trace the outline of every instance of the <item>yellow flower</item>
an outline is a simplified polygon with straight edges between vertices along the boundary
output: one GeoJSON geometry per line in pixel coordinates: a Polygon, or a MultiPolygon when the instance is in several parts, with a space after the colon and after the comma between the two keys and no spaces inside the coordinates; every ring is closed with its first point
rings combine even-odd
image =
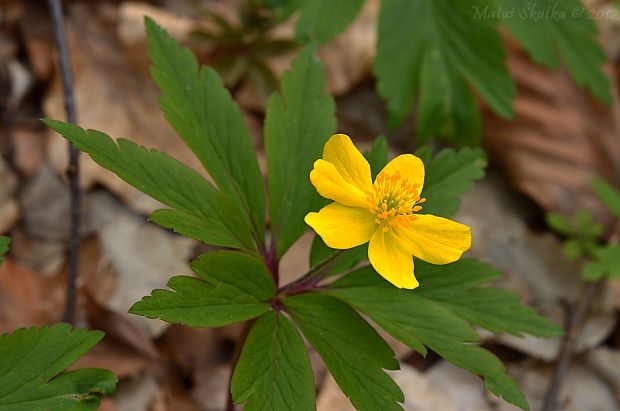
{"type": "Polygon", "coordinates": [[[324,147],[323,158],[316,161],[310,175],[310,180],[320,195],[334,201],[317,212],[307,213],[305,220],[317,233],[329,247],[336,249],[348,249],[369,242],[368,257],[371,264],[380,275],[399,288],[413,289],[419,285],[414,275],[413,256],[433,264],[446,264],[456,261],[471,246],[471,232],[468,226],[434,215],[418,214],[425,199],[420,197],[424,181],[424,165],[418,157],[410,154],[399,155],[386,165],[373,183],[369,164],[353,144],[350,138],[342,133],[331,137],[324,147]]]}

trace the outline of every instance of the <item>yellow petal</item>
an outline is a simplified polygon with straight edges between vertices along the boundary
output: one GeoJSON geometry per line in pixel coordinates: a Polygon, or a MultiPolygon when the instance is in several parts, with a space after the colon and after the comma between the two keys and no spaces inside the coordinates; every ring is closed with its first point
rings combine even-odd
{"type": "Polygon", "coordinates": [[[319,194],[324,197],[348,206],[368,208],[368,202],[365,200],[366,194],[356,186],[349,183],[344,179],[333,164],[321,159],[314,162],[314,167],[310,174],[310,179],[319,194]]]}
{"type": "Polygon", "coordinates": [[[337,249],[349,249],[365,243],[369,241],[377,226],[374,220],[375,217],[366,209],[344,206],[337,203],[333,203],[324,207],[318,212],[312,212],[307,214],[305,218],[305,222],[310,225],[329,247],[337,249]]]}
{"type": "Polygon", "coordinates": [[[370,240],[368,252],[369,260],[377,272],[396,287],[410,289],[416,288],[419,284],[414,275],[413,257],[402,246],[398,238],[394,235],[392,230],[385,232],[379,227],[370,240]]]}
{"type": "Polygon", "coordinates": [[[322,159],[334,165],[338,172],[347,183],[357,187],[360,191],[365,192],[369,191],[372,185],[370,165],[346,134],[334,134],[325,145],[322,159]]]}
{"type": "Polygon", "coordinates": [[[411,154],[403,154],[396,157],[387,164],[381,171],[379,175],[386,173],[390,175],[395,175],[398,171],[402,177],[407,179],[411,184],[419,184],[418,192],[421,192],[424,184],[425,172],[424,165],[420,158],[411,154]]]}
{"type": "Polygon", "coordinates": [[[462,253],[470,248],[471,244],[471,231],[469,227],[463,224],[444,218],[431,215],[423,215],[417,214],[417,219],[405,228],[400,228],[397,232],[398,237],[402,239],[408,251],[416,257],[433,264],[446,264],[456,261],[461,257],[462,253]]]}

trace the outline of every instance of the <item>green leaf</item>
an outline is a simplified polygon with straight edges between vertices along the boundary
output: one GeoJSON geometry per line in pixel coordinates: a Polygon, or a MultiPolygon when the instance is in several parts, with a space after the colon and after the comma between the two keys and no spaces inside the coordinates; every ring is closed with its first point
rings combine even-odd
{"type": "Polygon", "coordinates": [[[10,243],[11,242],[10,238],[6,237],[0,236],[0,266],[4,261],[4,255],[8,252],[10,243]]]}
{"type": "Polygon", "coordinates": [[[616,218],[620,219],[620,192],[615,188],[603,179],[599,177],[595,177],[592,182],[592,187],[595,192],[602,203],[613,213],[616,218]]]}
{"type": "Polygon", "coordinates": [[[173,290],[154,290],[151,295],[134,304],[128,312],[154,319],[158,318],[167,322],[184,324],[190,326],[212,328],[258,317],[270,309],[270,300],[275,294],[274,284],[263,262],[256,258],[240,252],[230,251],[214,251],[203,255],[191,264],[192,269],[200,278],[185,276],[172,277],[167,286],[173,290]]]}
{"type": "Polygon", "coordinates": [[[597,281],[606,276],[612,279],[620,277],[620,245],[616,245],[614,246],[610,246],[602,247],[595,252],[595,260],[588,263],[584,268],[582,274],[582,278],[586,281],[597,281]]]}
{"type": "Polygon", "coordinates": [[[265,221],[265,197],[264,184],[248,131],[238,108],[215,71],[207,67],[199,67],[197,60],[189,49],[183,48],[160,27],[147,17],[145,21],[147,32],[150,58],[152,62],[151,73],[163,94],[160,98],[160,105],[169,122],[197,156],[220,189],[251,218],[257,240],[263,242],[265,221]]]}
{"type": "Polygon", "coordinates": [[[262,316],[253,326],[244,345],[232,379],[231,388],[234,401],[238,404],[246,402],[244,410],[249,411],[257,410],[312,411],[316,410],[316,401],[312,370],[305,345],[298,332],[288,319],[281,314],[271,311],[262,316]]]}
{"type": "Polygon", "coordinates": [[[610,84],[609,80],[603,71],[602,66],[607,60],[606,54],[597,41],[597,28],[586,7],[578,0],[542,0],[535,3],[528,0],[494,0],[498,10],[515,10],[510,13],[499,13],[501,20],[508,28],[512,34],[529,53],[536,62],[552,69],[559,68],[560,60],[566,64],[573,78],[579,85],[587,87],[596,97],[610,104],[612,100],[610,84]]]}
{"type": "Polygon", "coordinates": [[[379,136],[374,140],[372,147],[368,150],[364,152],[364,156],[369,163],[371,167],[371,174],[373,179],[376,177],[383,167],[387,164],[388,160],[388,146],[387,141],[384,136],[379,136]]]}
{"type": "Polygon", "coordinates": [[[139,190],[159,201],[178,210],[169,210],[155,213],[152,219],[168,228],[172,228],[181,233],[213,245],[250,250],[254,248],[251,235],[250,222],[243,212],[221,192],[194,170],[164,153],[154,150],[149,150],[128,140],[120,139],[115,141],[102,132],[91,130],[86,131],[74,125],[44,118],[44,123],[62,135],[79,149],[89,154],[96,163],[118,175],[122,179],[139,190]]]}
{"type": "Polygon", "coordinates": [[[303,0],[301,5],[300,14],[296,28],[296,36],[299,41],[303,43],[310,41],[315,41],[319,43],[324,43],[328,41],[350,24],[360,11],[365,0],[330,1],[332,0],[303,0]]]}
{"type": "Polygon", "coordinates": [[[563,250],[566,256],[570,259],[575,260],[581,257],[585,254],[585,250],[584,250],[580,241],[572,239],[568,239],[570,240],[565,241],[563,245],[563,250]]]}
{"type": "Polygon", "coordinates": [[[63,372],[100,341],[103,336],[103,332],[80,329],[73,329],[67,323],[58,325],[18,329],[12,333],[0,335],[0,410],[5,411],[47,411],[52,410],[75,411],[89,411],[97,409],[102,397],[113,394],[119,379],[109,371],[100,369],[81,369],[69,372],[63,372]]]}
{"type": "Polygon", "coordinates": [[[429,150],[422,150],[417,152],[425,164],[426,173],[422,195],[428,200],[423,205],[422,213],[450,217],[456,213],[460,205],[460,196],[473,188],[473,181],[483,177],[487,163],[484,153],[481,149],[464,148],[457,151],[450,149],[444,149],[431,158],[429,150]]]}
{"type": "MultiPolygon", "coordinates": [[[[471,117],[471,113],[476,111],[473,98],[467,84],[471,84],[494,111],[504,117],[512,117],[512,101],[515,95],[515,87],[504,62],[506,53],[494,20],[472,19],[472,8],[470,2],[455,2],[451,0],[383,0],[381,4],[378,33],[378,53],[375,65],[379,92],[387,101],[392,123],[399,123],[404,120],[414,105],[416,99],[420,94],[422,104],[419,130],[424,136],[437,135],[458,139],[463,132],[467,143],[474,141],[472,134],[479,128],[477,116],[471,117]],[[415,36],[411,32],[411,27],[415,27],[415,36]]],[[[485,0],[478,0],[481,5],[491,3],[485,0]]]]}
{"type": "Polygon", "coordinates": [[[429,264],[422,261],[416,261],[416,275],[421,285],[416,291],[416,295],[422,296],[439,302],[455,314],[471,323],[482,327],[496,333],[509,333],[520,337],[525,333],[541,337],[552,337],[562,335],[562,328],[541,316],[531,307],[520,303],[518,296],[512,292],[504,289],[492,288],[474,288],[474,287],[499,278],[501,273],[488,264],[473,259],[464,259],[457,262],[442,266],[429,264]]]}
{"type": "Polygon", "coordinates": [[[309,175],[314,161],[320,158],[325,143],[335,129],[335,106],[332,98],[324,92],[325,80],[321,65],[316,59],[312,48],[305,48],[293,63],[292,67],[282,78],[281,90],[270,97],[268,101],[265,125],[265,147],[269,178],[270,218],[273,236],[276,240],[278,258],[308,229],[303,220],[306,214],[319,208],[324,202],[309,181],[309,175]]]}
{"type": "Polygon", "coordinates": [[[554,212],[550,212],[545,215],[546,222],[550,228],[560,234],[567,236],[573,234],[574,230],[572,224],[564,215],[554,212]]]}
{"type": "Polygon", "coordinates": [[[420,70],[419,110],[416,130],[418,143],[423,144],[433,137],[442,137],[456,144],[474,146],[480,144],[481,121],[475,100],[468,85],[455,69],[437,49],[427,52],[422,62],[420,70]]]}
{"type": "Polygon", "coordinates": [[[369,317],[386,331],[416,351],[420,351],[420,345],[424,344],[445,359],[456,365],[482,377],[488,389],[505,400],[525,410],[529,409],[525,398],[515,383],[506,373],[505,368],[498,358],[483,348],[466,344],[479,340],[478,336],[466,321],[460,318],[439,303],[412,293],[392,287],[362,287],[330,289],[329,294],[337,297],[369,317]]]}
{"type": "Polygon", "coordinates": [[[332,375],[344,393],[358,410],[402,410],[400,405],[404,400],[403,394],[395,383],[382,369],[397,369],[399,365],[391,349],[370,325],[350,307],[342,302],[326,295],[316,294],[303,294],[284,298],[283,301],[300,330],[324,360],[332,375]]]}

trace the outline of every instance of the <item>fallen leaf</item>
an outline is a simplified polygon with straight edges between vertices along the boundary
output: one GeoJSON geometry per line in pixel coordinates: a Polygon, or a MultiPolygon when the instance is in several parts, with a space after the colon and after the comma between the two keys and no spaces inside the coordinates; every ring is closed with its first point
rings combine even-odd
{"type": "MultiPolygon", "coordinates": [[[[154,82],[140,71],[133,67],[129,58],[125,53],[116,33],[117,15],[114,5],[100,2],[70,4],[67,22],[75,76],[74,80],[75,98],[80,125],[86,128],[103,130],[111,136],[129,138],[139,144],[168,153],[198,171],[204,172],[198,160],[167,123],[159,108],[157,101],[158,92],[154,82]]],[[[81,164],[81,183],[85,189],[97,183],[104,185],[120,197],[131,207],[141,212],[149,213],[160,206],[158,202],[134,189],[110,172],[104,169],[83,154],[81,164]]],[[[64,120],[64,108],[60,80],[57,74],[43,102],[45,116],[64,120]]],[[[67,143],[61,136],[50,132],[48,152],[52,164],[60,173],[66,169],[67,159],[67,143]]],[[[133,53],[131,58],[141,58],[147,62],[147,48],[140,48],[139,53],[133,53]]]]}
{"type": "Polygon", "coordinates": [[[61,275],[54,278],[47,278],[17,265],[8,257],[0,268],[0,333],[10,332],[18,328],[28,326],[54,323],[59,320],[65,300],[65,284],[61,275]]]}
{"type": "Polygon", "coordinates": [[[620,141],[617,137],[620,132],[620,106],[618,102],[618,87],[615,70],[609,70],[615,104],[609,108],[591,97],[574,83],[566,70],[550,71],[531,62],[525,53],[509,42],[510,57],[507,63],[517,83],[517,97],[514,103],[514,120],[503,120],[486,110],[484,125],[484,141],[491,157],[501,165],[510,181],[516,188],[536,201],[545,210],[571,214],[579,209],[586,209],[594,213],[599,221],[609,226],[612,221],[611,215],[601,204],[590,188],[591,181],[597,174],[620,187],[620,141]]]}

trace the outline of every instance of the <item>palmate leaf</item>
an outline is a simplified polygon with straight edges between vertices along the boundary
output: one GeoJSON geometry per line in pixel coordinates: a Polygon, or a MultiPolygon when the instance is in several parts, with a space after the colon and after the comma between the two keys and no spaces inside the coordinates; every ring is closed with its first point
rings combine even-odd
{"type": "Polygon", "coordinates": [[[245,403],[244,410],[315,411],[316,402],[312,370],[305,345],[298,332],[288,319],[280,313],[271,311],[263,315],[253,326],[245,343],[231,382],[231,388],[234,401],[238,404],[245,403]]]}
{"type": "Polygon", "coordinates": [[[146,149],[128,140],[120,139],[115,141],[102,132],[91,130],[86,131],[77,126],[53,120],[43,119],[44,123],[62,135],[79,149],[89,154],[96,163],[113,172],[132,186],[176,210],[161,210],[154,213],[151,219],[157,223],[209,244],[249,250],[254,249],[249,219],[245,213],[223,193],[196,172],[165,153],[146,149]]]}
{"type": "Polygon", "coordinates": [[[429,347],[443,358],[452,363],[482,377],[486,386],[490,391],[525,410],[529,409],[527,402],[517,385],[506,373],[505,368],[499,359],[487,350],[467,343],[476,342],[479,338],[467,321],[454,314],[451,310],[432,300],[419,296],[412,292],[384,286],[357,286],[340,288],[344,283],[336,282],[328,294],[342,300],[370,318],[386,331],[413,349],[425,355],[425,350],[422,345],[429,347]]]}
{"type": "Polygon", "coordinates": [[[359,12],[364,3],[364,0],[352,0],[342,1],[322,0],[300,0],[301,5],[299,18],[296,27],[296,36],[301,42],[314,41],[324,43],[328,41],[345,28],[355,17],[359,12]]]}
{"type": "Polygon", "coordinates": [[[218,186],[241,209],[251,217],[252,225],[258,241],[263,241],[265,221],[265,194],[263,180],[248,132],[238,108],[215,71],[208,67],[199,67],[196,58],[190,50],[183,48],[160,27],[147,17],[145,21],[149,47],[149,55],[153,64],[150,72],[163,93],[160,99],[160,105],[170,123],[197,156],[218,186]]]}
{"type": "Polygon", "coordinates": [[[10,243],[10,238],[2,236],[0,236],[0,265],[3,263],[4,259],[4,255],[8,252],[10,243]]]}
{"type": "MultiPolygon", "coordinates": [[[[579,0],[543,0],[535,2],[528,0],[493,0],[497,9],[506,11],[497,15],[518,41],[530,54],[536,62],[552,69],[556,69],[562,60],[567,66],[576,83],[589,89],[594,96],[608,103],[612,101],[611,89],[609,80],[602,70],[602,65],[607,59],[605,53],[596,40],[598,33],[594,21],[590,18],[589,11],[579,0]]],[[[484,13],[484,8],[479,8],[480,13],[484,13]]]]}
{"type": "Polygon", "coordinates": [[[167,322],[184,324],[190,326],[210,328],[217,327],[258,317],[270,309],[269,301],[275,294],[274,284],[263,262],[254,257],[240,252],[230,251],[214,251],[203,255],[191,264],[192,269],[199,277],[180,276],[172,277],[168,285],[172,290],[154,290],[151,295],[134,304],[128,312],[154,319],[158,318],[167,322]]]}
{"type": "Polygon", "coordinates": [[[335,129],[334,104],[332,97],[324,92],[325,80],[321,65],[315,57],[313,48],[305,48],[293,63],[291,69],[283,76],[280,91],[268,99],[265,126],[265,148],[269,178],[270,219],[273,237],[276,239],[277,255],[281,256],[308,228],[303,219],[306,214],[319,208],[324,202],[309,181],[309,175],[314,161],[321,157],[323,146],[335,129]]]}
{"type": "Polygon", "coordinates": [[[446,217],[450,217],[458,211],[460,204],[460,196],[471,189],[474,181],[483,177],[487,163],[484,153],[481,149],[464,148],[457,151],[450,149],[444,149],[432,157],[430,148],[424,148],[415,153],[424,161],[426,173],[422,196],[426,198],[427,202],[423,204],[422,214],[431,214],[446,217]]]}
{"type": "Polygon", "coordinates": [[[20,329],[10,334],[0,334],[0,411],[48,411],[52,410],[75,411],[91,411],[97,409],[102,397],[114,393],[118,379],[110,371],[98,369],[81,369],[68,372],[63,371],[89,350],[103,337],[103,333],[98,331],[88,331],[84,329],[73,329],[67,324],[60,324],[50,327],[20,329]]]}
{"type": "MultiPolygon", "coordinates": [[[[478,140],[479,122],[473,97],[468,85],[472,85],[493,110],[504,117],[512,117],[512,101],[515,95],[515,87],[504,63],[506,54],[494,20],[472,19],[472,5],[470,1],[436,0],[384,0],[381,4],[378,33],[377,54],[375,65],[379,92],[387,101],[392,123],[401,123],[411,110],[419,95],[421,104],[418,132],[420,139],[435,136],[448,137],[470,145],[478,140]],[[415,26],[415,34],[410,30],[415,26]]],[[[476,0],[477,5],[491,5],[490,1],[476,0]]]]}
{"type": "Polygon", "coordinates": [[[322,357],[334,378],[344,393],[358,410],[403,410],[400,405],[405,399],[398,385],[381,369],[398,369],[399,365],[391,349],[369,324],[349,306],[329,296],[321,294],[303,294],[282,299],[284,303],[302,333],[322,357]]]}
{"type": "Polygon", "coordinates": [[[454,263],[442,266],[429,264],[422,261],[416,261],[416,274],[421,285],[416,291],[416,295],[428,298],[438,302],[449,309],[455,314],[467,320],[471,323],[482,327],[496,333],[509,333],[514,335],[521,336],[525,333],[541,337],[554,337],[562,334],[562,328],[541,316],[531,307],[520,303],[518,296],[509,290],[485,287],[481,289],[477,287],[500,278],[501,273],[490,265],[473,259],[464,259],[454,263]]]}

